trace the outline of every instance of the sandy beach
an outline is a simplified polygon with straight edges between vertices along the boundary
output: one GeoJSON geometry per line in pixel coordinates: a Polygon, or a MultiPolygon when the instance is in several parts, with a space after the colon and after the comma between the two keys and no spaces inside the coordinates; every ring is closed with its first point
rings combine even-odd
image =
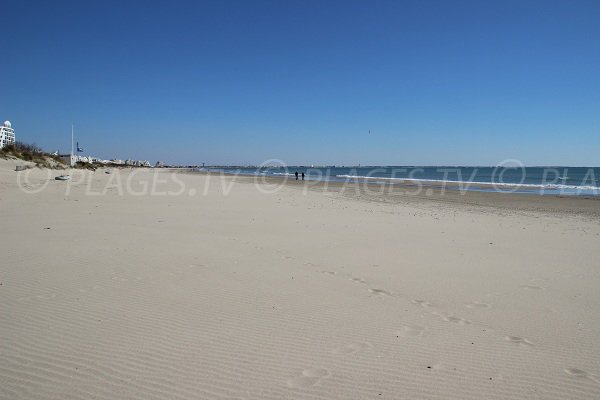
{"type": "Polygon", "coordinates": [[[600,200],[482,193],[383,194],[314,183],[255,179],[146,169],[78,171],[68,183],[53,180],[60,171],[33,169],[15,173],[16,161],[0,160],[1,265],[0,272],[0,399],[589,399],[600,398],[600,200]]]}

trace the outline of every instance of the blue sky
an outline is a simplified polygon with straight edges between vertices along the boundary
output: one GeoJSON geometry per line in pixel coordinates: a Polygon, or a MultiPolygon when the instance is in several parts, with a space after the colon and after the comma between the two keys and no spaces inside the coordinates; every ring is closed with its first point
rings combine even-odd
{"type": "Polygon", "coordinates": [[[141,1],[10,1],[2,3],[0,119],[11,119],[19,141],[35,142],[48,150],[70,148],[70,122],[75,124],[76,136],[87,153],[104,157],[162,160],[172,163],[258,163],[275,157],[290,164],[489,165],[514,157],[529,165],[600,165],[600,1],[257,1],[163,2],[141,1]]]}

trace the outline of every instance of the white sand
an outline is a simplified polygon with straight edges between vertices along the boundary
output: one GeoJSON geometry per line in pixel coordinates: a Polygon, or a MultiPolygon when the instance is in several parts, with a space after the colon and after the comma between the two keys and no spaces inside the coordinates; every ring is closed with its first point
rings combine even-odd
{"type": "Polygon", "coordinates": [[[98,195],[110,181],[142,189],[138,182],[152,182],[153,171],[86,172],[95,194],[76,175],[71,183],[49,180],[59,172],[30,170],[27,190],[44,189],[33,195],[19,189],[13,161],[0,160],[0,283],[0,399],[414,399],[600,399],[600,225],[596,219],[560,213],[499,212],[425,200],[418,202],[373,202],[287,185],[273,194],[265,194],[246,181],[178,173],[176,183],[168,171],[159,172],[155,191],[184,191],[181,196],[120,194],[118,184],[98,195]]]}

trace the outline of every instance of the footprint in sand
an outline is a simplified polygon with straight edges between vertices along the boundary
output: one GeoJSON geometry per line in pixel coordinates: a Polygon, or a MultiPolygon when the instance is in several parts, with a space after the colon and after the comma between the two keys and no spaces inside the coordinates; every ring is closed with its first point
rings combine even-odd
{"type": "Polygon", "coordinates": [[[528,340],[520,337],[514,336],[506,336],[505,339],[506,341],[517,344],[520,346],[526,347],[530,347],[534,346],[534,344],[528,340]]]}
{"type": "Polygon", "coordinates": [[[302,371],[301,376],[294,377],[287,380],[287,385],[292,388],[300,388],[312,386],[318,383],[321,379],[330,375],[329,370],[322,368],[310,368],[302,371]]]}
{"type": "Polygon", "coordinates": [[[332,352],[334,354],[353,354],[358,352],[364,349],[370,348],[373,346],[369,343],[365,342],[354,342],[356,343],[352,343],[345,345],[339,346],[333,349],[332,352]]]}
{"type": "Polygon", "coordinates": [[[325,274],[334,275],[332,276],[336,275],[336,272],[332,271],[320,271],[321,273],[325,274]]]}
{"type": "Polygon", "coordinates": [[[417,325],[403,324],[399,327],[401,328],[395,332],[396,337],[418,337],[423,336],[425,332],[425,328],[417,325]]]}
{"type": "Polygon", "coordinates": [[[474,301],[476,302],[471,302],[466,304],[465,306],[468,308],[490,308],[491,306],[491,305],[487,303],[480,302],[474,301]]]}
{"type": "Polygon", "coordinates": [[[470,325],[471,321],[461,318],[455,316],[449,315],[442,313],[431,313],[443,319],[444,321],[449,322],[455,323],[461,325],[470,325]]]}
{"type": "Polygon", "coordinates": [[[426,301],[417,299],[415,299],[411,301],[412,303],[422,307],[425,308],[433,307],[432,306],[432,304],[426,301]]]}
{"type": "Polygon", "coordinates": [[[442,318],[447,322],[451,322],[456,323],[462,325],[468,325],[472,323],[468,320],[463,319],[458,317],[452,316],[447,316],[442,318]]]}
{"type": "Polygon", "coordinates": [[[391,296],[391,293],[385,290],[381,289],[373,288],[369,288],[369,292],[376,294],[381,295],[391,296]]]}
{"type": "Polygon", "coordinates": [[[521,288],[529,290],[545,290],[545,288],[541,286],[533,285],[521,285],[521,288]]]}
{"type": "Polygon", "coordinates": [[[586,371],[575,368],[565,368],[564,371],[568,374],[575,377],[579,378],[592,380],[592,381],[596,383],[600,383],[600,381],[597,376],[594,375],[587,372],[586,371]]]}
{"type": "MultiPolygon", "coordinates": [[[[35,298],[46,300],[52,299],[56,297],[56,294],[54,293],[50,294],[42,295],[36,295],[35,298]]],[[[79,291],[84,293],[88,291],[84,289],[79,289],[79,291]]]]}

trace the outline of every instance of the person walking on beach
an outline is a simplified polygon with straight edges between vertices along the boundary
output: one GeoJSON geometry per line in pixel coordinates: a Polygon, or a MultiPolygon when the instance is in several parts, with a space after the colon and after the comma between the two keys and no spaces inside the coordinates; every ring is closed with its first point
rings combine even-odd
{"type": "Polygon", "coordinates": [[[303,171],[301,175],[302,177],[303,182],[305,179],[305,174],[303,171]]]}
{"type": "Polygon", "coordinates": [[[295,179],[298,180],[298,175],[299,175],[297,171],[295,173],[295,179]]]}

